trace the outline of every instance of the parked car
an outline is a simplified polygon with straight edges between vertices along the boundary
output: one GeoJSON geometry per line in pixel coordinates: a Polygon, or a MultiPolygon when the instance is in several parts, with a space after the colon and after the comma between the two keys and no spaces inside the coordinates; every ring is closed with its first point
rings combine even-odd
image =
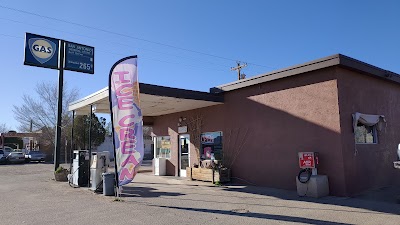
{"type": "Polygon", "coordinates": [[[42,152],[38,151],[31,151],[25,155],[26,160],[29,162],[29,161],[33,161],[44,162],[46,157],[46,154],[42,152]]]}
{"type": "Polygon", "coordinates": [[[25,157],[23,153],[21,152],[11,152],[7,157],[7,162],[12,163],[24,163],[25,161],[25,157]]]}
{"type": "Polygon", "coordinates": [[[6,163],[7,162],[6,157],[6,155],[5,155],[3,150],[0,150],[0,163],[6,163]]]}
{"type": "Polygon", "coordinates": [[[6,158],[12,151],[13,153],[13,149],[7,146],[6,146],[2,148],[0,148],[1,151],[2,149],[6,158]]]}

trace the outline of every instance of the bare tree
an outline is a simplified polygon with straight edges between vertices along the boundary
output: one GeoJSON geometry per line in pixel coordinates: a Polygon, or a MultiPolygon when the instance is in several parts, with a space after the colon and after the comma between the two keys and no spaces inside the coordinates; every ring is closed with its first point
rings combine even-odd
{"type": "MultiPolygon", "coordinates": [[[[25,93],[22,98],[22,102],[21,106],[13,105],[13,111],[15,115],[15,119],[20,123],[19,130],[23,132],[30,131],[31,125],[33,130],[41,130],[44,138],[52,144],[54,145],[55,139],[55,131],[57,115],[58,90],[56,83],[44,82],[36,84],[35,91],[38,97],[35,98],[25,93]]],[[[72,118],[72,114],[68,110],[68,105],[78,98],[79,92],[77,89],[71,89],[70,91],[64,83],[63,93],[62,114],[62,128],[65,135],[65,129],[63,129],[71,124],[72,118]]]]}
{"type": "Polygon", "coordinates": [[[11,130],[10,129],[5,123],[4,123],[0,123],[0,133],[5,133],[11,130]]]}

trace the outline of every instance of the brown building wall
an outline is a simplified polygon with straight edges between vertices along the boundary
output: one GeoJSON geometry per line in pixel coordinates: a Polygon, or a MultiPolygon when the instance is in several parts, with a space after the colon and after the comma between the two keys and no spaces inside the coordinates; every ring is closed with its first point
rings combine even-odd
{"type": "MultiPolygon", "coordinates": [[[[335,70],[332,68],[299,75],[233,91],[225,94],[225,106],[228,112],[225,117],[224,151],[234,152],[237,147],[229,144],[235,142],[228,137],[231,131],[235,134],[235,130],[240,133],[239,137],[244,136],[247,129],[249,133],[243,147],[232,167],[232,175],[257,185],[295,190],[295,177],[299,171],[298,158],[297,153],[303,151],[314,151],[320,153],[320,161],[319,174],[328,174],[332,195],[344,195],[344,178],[341,149],[339,111],[337,92],[337,86],[335,70]]],[[[243,139],[238,139],[239,144],[243,139]]]]}
{"type": "MultiPolygon", "coordinates": [[[[216,106],[158,117],[154,118],[153,132],[157,135],[170,135],[172,140],[172,154],[167,170],[168,175],[178,175],[178,144],[177,123],[180,116],[188,118],[201,114],[204,121],[203,132],[223,131],[223,152],[227,154],[225,163],[232,168],[232,176],[248,183],[263,186],[295,190],[295,177],[299,171],[297,153],[303,151],[314,151],[320,153],[320,161],[319,174],[328,174],[332,195],[346,195],[344,173],[343,156],[341,151],[342,145],[340,133],[340,126],[339,109],[335,68],[329,68],[252,86],[229,92],[224,94],[225,101],[223,105],[216,106]]],[[[191,166],[196,159],[191,153],[191,166]]]]}
{"type": "Polygon", "coordinates": [[[340,112],[341,127],[342,133],[342,145],[345,168],[347,192],[350,195],[355,194],[368,189],[381,187],[392,184],[395,181],[400,180],[400,172],[393,168],[393,161],[397,161],[397,146],[400,142],[398,132],[400,129],[400,88],[399,84],[394,83],[338,67],[337,69],[340,112]],[[352,125],[352,114],[356,112],[372,114],[384,115],[387,121],[387,127],[378,132],[378,144],[355,144],[354,135],[352,125]]]}

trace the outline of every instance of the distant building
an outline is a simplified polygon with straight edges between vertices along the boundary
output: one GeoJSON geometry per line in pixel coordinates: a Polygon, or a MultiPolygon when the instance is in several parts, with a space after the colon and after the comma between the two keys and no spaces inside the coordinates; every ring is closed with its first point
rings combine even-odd
{"type": "Polygon", "coordinates": [[[0,134],[0,146],[2,146],[5,144],[7,144],[6,138],[16,137],[22,139],[22,146],[18,146],[18,149],[24,149],[29,150],[38,149],[39,147],[39,142],[40,136],[42,133],[42,131],[38,130],[40,131],[24,133],[19,133],[14,131],[0,134]]]}

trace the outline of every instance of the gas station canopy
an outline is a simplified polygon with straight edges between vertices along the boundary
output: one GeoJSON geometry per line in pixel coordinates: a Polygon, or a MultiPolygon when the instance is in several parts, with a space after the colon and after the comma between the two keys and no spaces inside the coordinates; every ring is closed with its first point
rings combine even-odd
{"type": "MultiPolygon", "coordinates": [[[[223,103],[223,96],[221,95],[211,93],[196,91],[175,88],[139,83],[140,97],[140,102],[143,115],[148,117],[159,116],[179,112],[200,108],[206,107],[223,103]]],[[[95,107],[95,113],[110,113],[109,94],[108,86],[96,92],[74,102],[69,105],[69,111],[75,111],[76,115],[87,115],[90,113],[91,105],[95,107]]]]}

